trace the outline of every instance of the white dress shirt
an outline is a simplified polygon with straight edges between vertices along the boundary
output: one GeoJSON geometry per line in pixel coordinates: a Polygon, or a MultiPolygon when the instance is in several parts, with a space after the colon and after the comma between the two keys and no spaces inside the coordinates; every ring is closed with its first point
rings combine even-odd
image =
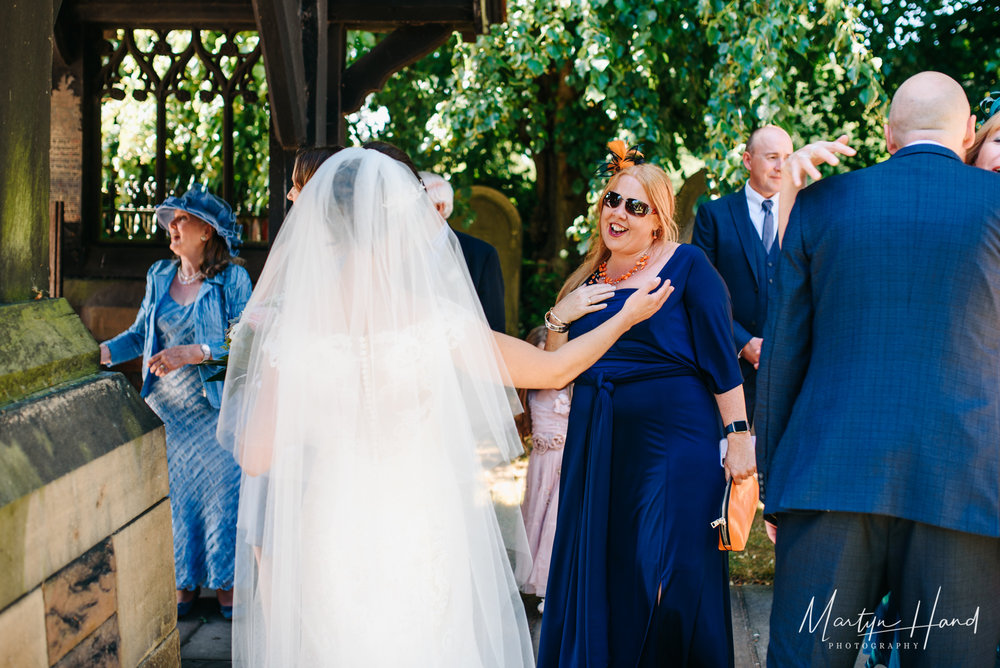
{"type": "Polygon", "coordinates": [[[774,220],[775,237],[776,237],[779,206],[779,193],[775,193],[772,197],[766,198],[752,188],[748,181],[745,188],[745,192],[749,211],[750,219],[756,231],[758,237],[763,237],[764,212],[762,204],[765,199],[770,199],[772,202],[772,213],[774,220]]]}

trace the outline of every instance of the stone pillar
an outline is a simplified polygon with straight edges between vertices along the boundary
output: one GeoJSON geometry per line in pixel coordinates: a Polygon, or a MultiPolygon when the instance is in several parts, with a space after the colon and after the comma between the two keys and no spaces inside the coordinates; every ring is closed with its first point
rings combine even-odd
{"type": "Polygon", "coordinates": [[[31,299],[47,293],[49,284],[49,204],[49,169],[48,164],[52,50],[53,3],[46,0],[35,2],[0,3],[0,62],[5,63],[0,69],[0,303],[31,299]]]}
{"type": "Polygon", "coordinates": [[[65,299],[44,299],[49,288],[49,168],[53,19],[53,1],[0,3],[0,106],[0,668],[32,668],[84,666],[178,666],[180,662],[174,593],[173,555],[163,426],[122,375],[100,371],[98,346],[65,299]]]}

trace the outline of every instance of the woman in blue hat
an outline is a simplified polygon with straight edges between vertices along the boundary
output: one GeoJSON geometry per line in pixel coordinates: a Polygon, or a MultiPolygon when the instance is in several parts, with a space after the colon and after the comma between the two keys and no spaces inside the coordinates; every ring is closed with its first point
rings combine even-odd
{"type": "Polygon", "coordinates": [[[197,364],[221,356],[228,322],[240,316],[252,290],[248,272],[236,263],[241,229],[229,205],[197,184],[181,198],[169,197],[156,209],[158,223],[168,232],[174,259],[155,262],[147,273],[146,292],[133,326],[100,346],[102,364],[117,364],[143,355],[141,395],[165,424],[174,544],[178,616],[190,613],[199,586],[216,589],[222,615],[231,618],[235,539],[240,471],[232,457],[217,444],[216,433],[223,382],[208,382],[214,370],[197,364]]]}

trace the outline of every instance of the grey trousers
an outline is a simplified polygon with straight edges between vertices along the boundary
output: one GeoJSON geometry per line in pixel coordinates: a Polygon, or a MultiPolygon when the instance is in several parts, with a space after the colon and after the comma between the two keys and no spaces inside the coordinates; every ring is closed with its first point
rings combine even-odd
{"type": "Polygon", "coordinates": [[[873,640],[898,652],[902,666],[994,668],[1000,636],[1000,538],[964,533],[892,517],[854,513],[809,511],[778,514],[774,592],[767,663],[769,667],[853,666],[866,633],[874,626],[873,640]],[[873,613],[886,592],[891,592],[889,613],[876,623],[873,613]]]}

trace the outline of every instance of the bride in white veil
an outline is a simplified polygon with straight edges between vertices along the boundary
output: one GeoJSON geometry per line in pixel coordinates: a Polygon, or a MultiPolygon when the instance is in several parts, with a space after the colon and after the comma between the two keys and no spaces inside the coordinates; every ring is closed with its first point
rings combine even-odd
{"type": "Polygon", "coordinates": [[[630,297],[620,314],[552,354],[488,329],[455,236],[441,221],[417,179],[401,164],[374,150],[345,149],[326,161],[302,191],[276,239],[252,297],[233,333],[219,432],[245,470],[241,491],[233,638],[233,663],[243,666],[513,667],[534,665],[525,615],[484,479],[483,470],[522,452],[512,416],[518,406],[511,387],[559,387],[588,367],[630,326],[655,312],[673,289],[653,282],[630,297]]]}

